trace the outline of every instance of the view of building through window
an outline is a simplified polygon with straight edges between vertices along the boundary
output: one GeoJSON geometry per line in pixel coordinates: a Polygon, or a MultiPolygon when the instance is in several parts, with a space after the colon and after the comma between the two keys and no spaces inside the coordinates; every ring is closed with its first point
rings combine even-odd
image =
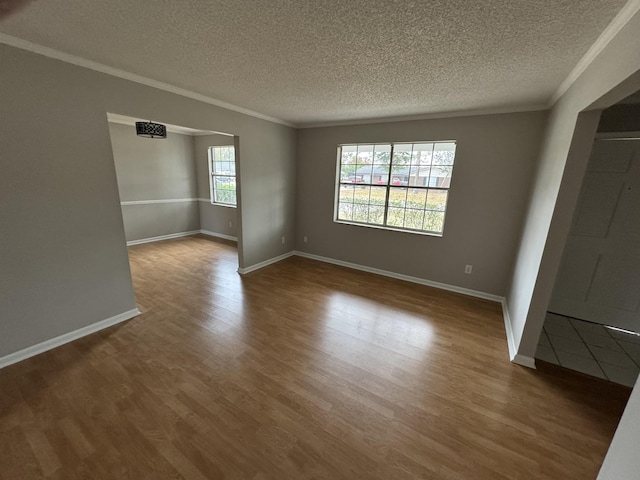
{"type": "Polygon", "coordinates": [[[456,145],[453,141],[436,142],[367,144],[341,145],[338,149],[338,167],[339,171],[336,196],[335,222],[361,224],[397,230],[404,230],[439,235],[443,233],[446,208],[454,162],[456,145]]]}
{"type": "Polygon", "coordinates": [[[211,199],[211,203],[232,206],[236,206],[236,177],[235,150],[234,146],[211,146],[209,150],[210,191],[211,199]]]}

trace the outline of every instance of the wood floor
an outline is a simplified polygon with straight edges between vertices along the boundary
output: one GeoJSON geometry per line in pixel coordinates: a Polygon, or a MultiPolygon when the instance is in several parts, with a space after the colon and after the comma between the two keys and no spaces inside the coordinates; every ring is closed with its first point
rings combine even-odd
{"type": "Polygon", "coordinates": [[[238,276],[235,247],[199,236],[131,247],[129,251],[138,305],[144,314],[132,320],[12,366],[0,370],[0,476],[3,480],[50,479],[351,479],[595,479],[631,390],[550,366],[535,371],[509,363],[502,316],[499,304],[295,257],[247,275],[238,276]]]}

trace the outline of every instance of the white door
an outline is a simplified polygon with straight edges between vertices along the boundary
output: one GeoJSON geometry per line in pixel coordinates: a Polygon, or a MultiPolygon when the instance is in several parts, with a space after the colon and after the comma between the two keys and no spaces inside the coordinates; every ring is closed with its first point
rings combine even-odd
{"type": "Polygon", "coordinates": [[[549,307],[549,311],[573,317],[640,332],[640,140],[601,139],[595,141],[578,202],[571,229],[549,307]]]}

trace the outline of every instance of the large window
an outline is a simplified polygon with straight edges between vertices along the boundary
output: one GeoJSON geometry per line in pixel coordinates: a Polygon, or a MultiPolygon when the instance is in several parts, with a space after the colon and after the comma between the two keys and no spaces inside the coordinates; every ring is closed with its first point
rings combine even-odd
{"type": "Polygon", "coordinates": [[[335,215],[335,222],[373,226],[381,228],[439,235],[443,234],[446,208],[455,156],[456,145],[454,141],[341,145],[338,149],[338,167],[335,215]]]}
{"type": "Polygon", "coordinates": [[[210,191],[211,199],[211,203],[229,206],[236,206],[236,176],[235,153],[234,146],[211,146],[209,150],[210,191]]]}

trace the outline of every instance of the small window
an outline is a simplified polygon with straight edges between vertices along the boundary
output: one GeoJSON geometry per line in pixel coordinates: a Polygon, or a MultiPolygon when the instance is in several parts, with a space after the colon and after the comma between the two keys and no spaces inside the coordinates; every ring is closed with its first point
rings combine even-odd
{"type": "Polygon", "coordinates": [[[236,177],[235,150],[233,146],[210,146],[209,151],[210,189],[211,203],[229,206],[236,206],[236,177]]]}
{"type": "Polygon", "coordinates": [[[386,229],[407,231],[441,236],[444,229],[445,214],[454,163],[456,145],[454,141],[430,142],[340,145],[338,149],[338,167],[334,221],[344,223],[372,226],[386,229]]]}

